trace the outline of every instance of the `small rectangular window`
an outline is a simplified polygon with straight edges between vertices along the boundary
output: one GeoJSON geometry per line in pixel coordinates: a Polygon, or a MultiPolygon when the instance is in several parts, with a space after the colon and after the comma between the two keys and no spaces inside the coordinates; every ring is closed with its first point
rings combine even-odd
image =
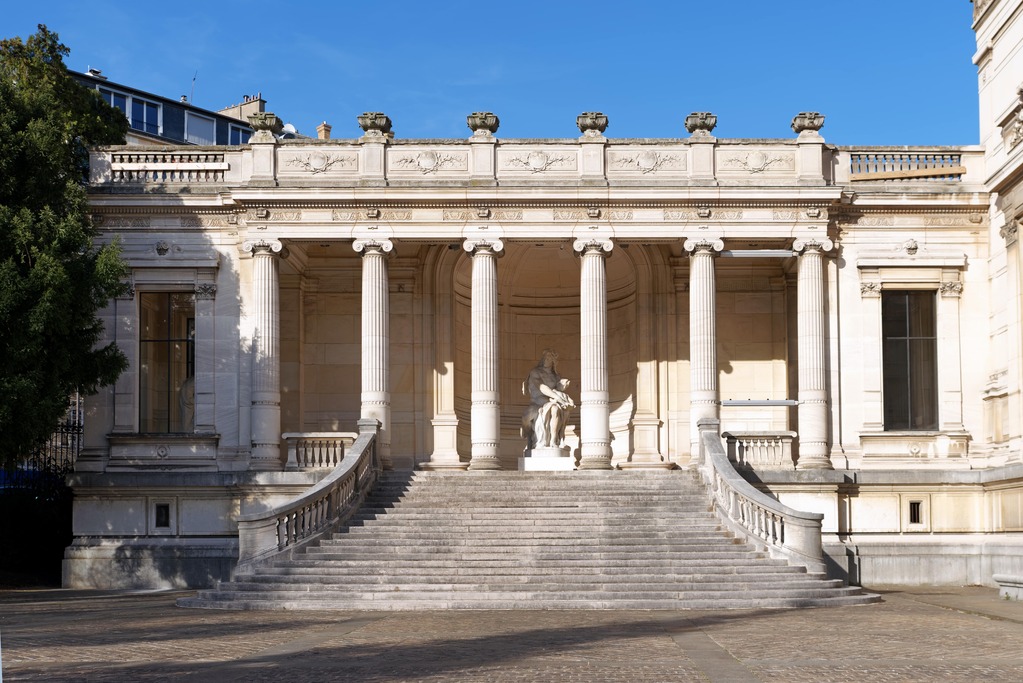
{"type": "Polygon", "coordinates": [[[170,528],[170,505],[166,503],[159,503],[155,505],[155,526],[158,528],[170,528]]]}
{"type": "Polygon", "coordinates": [[[936,297],[934,291],[882,291],[883,393],[884,429],[889,430],[936,430],[938,426],[936,308],[936,297]]]}
{"type": "Polygon", "coordinates": [[[909,524],[922,524],[922,501],[909,501],[909,524]]]}
{"type": "Polygon", "coordinates": [[[214,119],[197,115],[191,112],[186,112],[185,123],[185,137],[188,142],[199,145],[216,145],[215,124],[214,119]]]}

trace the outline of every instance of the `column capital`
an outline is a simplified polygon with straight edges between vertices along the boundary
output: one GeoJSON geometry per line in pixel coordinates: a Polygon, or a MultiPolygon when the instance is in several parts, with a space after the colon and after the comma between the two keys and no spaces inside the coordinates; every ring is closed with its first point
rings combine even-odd
{"type": "Polygon", "coordinates": [[[243,252],[252,253],[253,255],[260,254],[280,254],[284,248],[281,240],[261,238],[257,240],[247,240],[242,244],[241,248],[243,252]]]}
{"type": "Polygon", "coordinates": [[[598,254],[604,256],[610,253],[614,246],[611,238],[605,238],[601,239],[597,238],[584,239],[576,239],[573,244],[573,250],[583,255],[590,254],[598,254]]]}
{"type": "Polygon", "coordinates": [[[479,253],[488,253],[495,256],[501,255],[504,250],[504,244],[502,240],[497,238],[466,238],[463,243],[463,249],[471,255],[475,255],[479,253]]]}
{"type": "Polygon", "coordinates": [[[795,240],[793,244],[793,251],[806,253],[811,252],[824,253],[829,252],[834,249],[834,243],[830,238],[824,237],[811,237],[809,238],[800,238],[795,240]]]}
{"type": "Polygon", "coordinates": [[[683,245],[684,249],[692,255],[699,252],[708,252],[712,255],[723,250],[724,244],[722,240],[717,238],[698,237],[700,238],[687,238],[683,245]]]}
{"type": "Polygon", "coordinates": [[[385,255],[391,252],[394,247],[393,243],[390,239],[382,238],[358,238],[352,244],[354,251],[363,255],[385,255]]]}

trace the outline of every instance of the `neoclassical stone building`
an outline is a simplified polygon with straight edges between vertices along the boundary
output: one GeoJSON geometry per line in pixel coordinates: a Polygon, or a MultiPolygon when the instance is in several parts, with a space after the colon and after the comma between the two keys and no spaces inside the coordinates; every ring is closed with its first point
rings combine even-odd
{"type": "Polygon", "coordinates": [[[76,540],[66,553],[65,580],[69,586],[207,585],[251,552],[237,527],[317,486],[368,426],[384,466],[397,469],[522,469],[523,380],[546,348],[555,350],[576,405],[566,432],[572,463],[578,469],[700,468],[702,430],[715,429],[736,468],[758,487],[792,508],[823,514],[820,535],[832,572],[862,583],[991,583],[992,573],[1023,571],[1023,362],[1023,311],[1017,226],[1022,219],[1023,61],[1011,50],[1023,43],[1023,21],[1014,2],[991,0],[975,6],[983,145],[963,148],[840,147],[822,138],[823,115],[805,112],[779,125],[780,139],[715,138],[715,115],[692,113],[679,140],[606,138],[606,117],[581,114],[578,139],[500,139],[496,116],[473,113],[467,140],[408,140],[392,134],[388,117],[366,113],[359,139],[278,139],[280,121],[269,114],[251,118],[256,134],[242,147],[108,148],[93,153],[91,200],[104,239],[119,239],[132,273],[130,292],[106,308],[106,332],[130,357],[129,371],[89,402],[85,448],[74,475],[76,540]]]}

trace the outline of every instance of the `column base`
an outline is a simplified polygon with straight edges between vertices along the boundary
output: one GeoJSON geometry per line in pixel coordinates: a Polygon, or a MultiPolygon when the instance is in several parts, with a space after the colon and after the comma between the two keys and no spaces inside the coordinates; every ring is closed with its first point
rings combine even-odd
{"type": "Polygon", "coordinates": [[[610,455],[606,457],[596,457],[582,458],[577,469],[582,470],[612,470],[611,460],[610,455]]]}
{"type": "Polygon", "coordinates": [[[672,470],[677,468],[676,463],[669,461],[631,461],[617,464],[618,469],[625,470],[672,470]]]}
{"type": "Polygon", "coordinates": [[[416,469],[426,471],[465,471],[469,468],[470,463],[465,462],[453,463],[449,463],[426,461],[428,462],[419,463],[416,467],[416,469]]]}
{"type": "Polygon", "coordinates": [[[475,471],[494,471],[502,469],[500,461],[498,458],[490,456],[491,457],[473,457],[467,467],[468,470],[475,471]]]}

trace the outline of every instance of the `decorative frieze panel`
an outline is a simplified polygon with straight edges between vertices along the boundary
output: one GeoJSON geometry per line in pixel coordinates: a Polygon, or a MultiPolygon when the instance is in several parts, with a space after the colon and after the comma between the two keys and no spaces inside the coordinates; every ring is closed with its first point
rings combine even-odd
{"type": "Polygon", "coordinates": [[[750,174],[758,174],[770,171],[781,172],[791,172],[795,170],[795,154],[790,152],[767,152],[756,150],[747,152],[737,152],[733,151],[721,153],[720,166],[722,170],[735,171],[743,171],[750,174]]]}
{"type": "Polygon", "coordinates": [[[532,174],[541,174],[551,171],[574,171],[578,169],[578,158],[574,150],[570,152],[538,150],[526,151],[500,150],[498,155],[499,161],[499,169],[503,171],[523,171],[532,174]]]}
{"type": "Polygon", "coordinates": [[[180,218],[180,223],[181,227],[201,228],[210,227],[227,227],[229,223],[228,217],[221,215],[187,215],[180,218]]]}
{"type": "Polygon", "coordinates": [[[643,174],[655,174],[659,172],[678,172],[687,170],[687,159],[684,151],[670,152],[650,150],[611,151],[608,156],[610,171],[637,172],[643,174]]]}
{"type": "Polygon", "coordinates": [[[358,156],[354,153],[336,153],[316,151],[288,156],[282,154],[282,170],[288,170],[301,171],[313,175],[318,175],[333,171],[346,171],[353,172],[358,170],[358,156]]]}
{"type": "Polygon", "coordinates": [[[714,209],[699,208],[695,209],[667,209],[663,210],[663,214],[664,220],[673,222],[706,220],[711,219],[725,221],[734,221],[743,219],[745,212],[741,209],[714,209]]]}
{"type": "Polygon", "coordinates": [[[150,216],[101,216],[99,220],[94,219],[94,223],[105,228],[147,228],[151,227],[151,220],[150,216]]]}
{"type": "Polygon", "coordinates": [[[299,210],[287,210],[277,209],[257,208],[248,210],[245,215],[246,220],[251,221],[283,222],[300,221],[303,213],[299,210]]]}
{"type": "Polygon", "coordinates": [[[455,153],[443,151],[426,150],[417,152],[403,152],[395,154],[391,157],[390,167],[392,171],[414,171],[424,175],[428,175],[443,171],[466,171],[468,167],[468,154],[464,152],[455,153]]]}

